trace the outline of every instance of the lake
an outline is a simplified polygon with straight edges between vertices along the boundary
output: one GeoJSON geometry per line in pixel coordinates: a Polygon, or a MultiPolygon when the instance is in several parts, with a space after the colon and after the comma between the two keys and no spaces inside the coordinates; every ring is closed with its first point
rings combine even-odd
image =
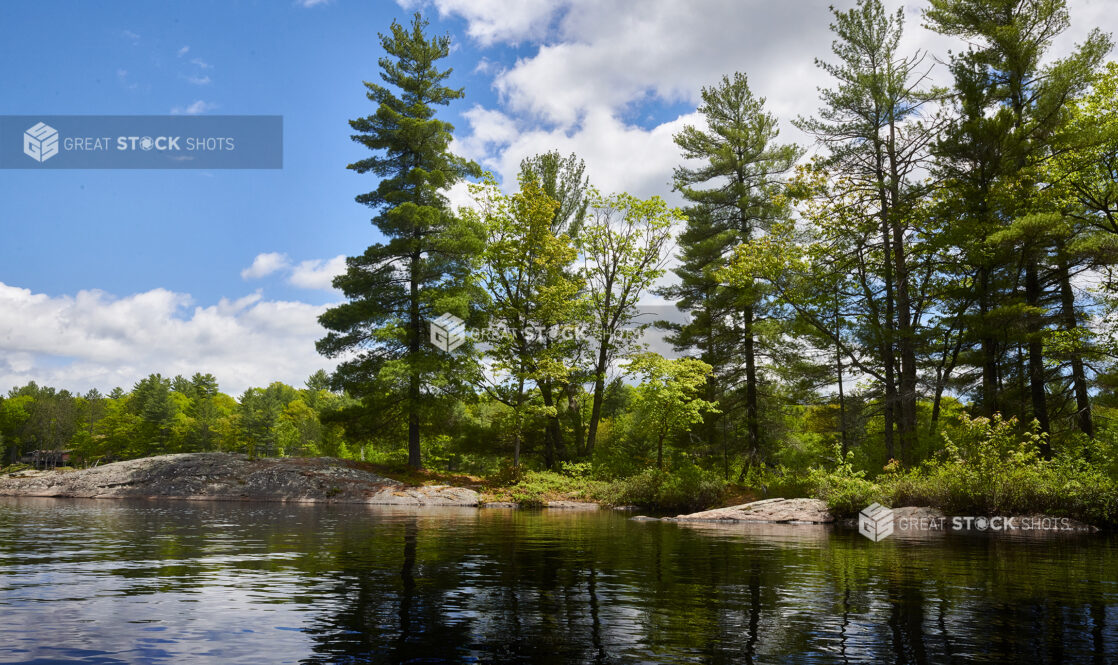
{"type": "Polygon", "coordinates": [[[736,663],[971,662],[1118,663],[1118,539],[1114,535],[1014,538],[965,533],[873,543],[852,530],[819,526],[767,525],[724,526],[632,521],[618,513],[294,505],[290,504],[0,498],[0,663],[736,663]]]}

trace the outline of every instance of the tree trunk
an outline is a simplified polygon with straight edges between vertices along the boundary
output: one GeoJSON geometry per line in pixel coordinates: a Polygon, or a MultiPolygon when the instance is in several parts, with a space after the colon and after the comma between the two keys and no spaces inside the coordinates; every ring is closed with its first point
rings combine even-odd
{"type": "Polygon", "coordinates": [[[746,366],[746,404],[750,462],[756,461],[760,453],[760,445],[758,397],[753,328],[754,318],[754,308],[750,305],[743,308],[743,312],[745,320],[744,333],[744,347],[746,366]]]}
{"type": "Polygon", "coordinates": [[[894,305],[894,290],[891,255],[890,229],[883,220],[881,229],[882,235],[884,260],[883,273],[886,293],[885,302],[886,306],[885,319],[882,323],[882,357],[884,368],[884,401],[883,408],[885,454],[889,460],[895,459],[894,433],[895,409],[897,402],[897,391],[895,371],[894,332],[895,328],[894,305]]]}
{"type": "Polygon", "coordinates": [[[841,442],[841,453],[843,461],[845,461],[849,448],[849,444],[847,427],[843,380],[843,370],[840,352],[836,344],[836,361],[837,367],[838,389],[839,423],[841,442]]]}
{"type": "MultiPolygon", "coordinates": [[[[1046,402],[1045,379],[1045,371],[1043,361],[1043,342],[1040,336],[1041,330],[1041,322],[1038,315],[1029,315],[1027,328],[1029,332],[1028,345],[1028,368],[1030,393],[1034,417],[1038,422],[1042,433],[1049,434],[1051,431],[1046,402]]],[[[1040,309],[1040,288],[1037,263],[1034,257],[1029,257],[1026,266],[1026,299],[1029,306],[1040,309]]],[[[1050,443],[1047,438],[1041,442],[1040,450],[1045,459],[1050,459],[1052,454],[1050,443]]]]}
{"type": "Polygon", "coordinates": [[[595,367],[595,379],[591,413],[586,442],[586,448],[587,454],[592,454],[596,441],[596,437],[604,396],[606,371],[608,363],[608,352],[609,338],[600,343],[597,361],[595,367]]]}
{"type": "Polygon", "coordinates": [[[898,343],[900,354],[899,436],[901,461],[906,464],[910,462],[916,445],[917,423],[917,378],[915,334],[911,313],[911,304],[908,279],[908,273],[901,225],[894,220],[892,226],[895,263],[894,269],[896,290],[898,343]]]}
{"type": "Polygon", "coordinates": [[[983,359],[982,376],[982,412],[985,417],[990,418],[999,411],[998,404],[998,387],[999,383],[998,370],[997,342],[990,333],[987,319],[990,282],[988,268],[980,269],[978,298],[979,302],[980,324],[983,328],[982,332],[981,349],[983,359]]]}
{"type": "MultiPolygon", "coordinates": [[[[1076,420],[1078,429],[1090,438],[1094,438],[1094,429],[1084,363],[1081,355],[1076,349],[1072,355],[1071,361],[1073,385],[1076,403],[1076,420]]],[[[1067,330],[1073,332],[1078,330],[1073,291],[1070,282],[1069,268],[1066,259],[1063,255],[1063,249],[1062,244],[1057,247],[1060,257],[1058,266],[1059,272],[1061,307],[1060,314],[1063,327],[1067,330]]]]}
{"type": "Polygon", "coordinates": [[[421,391],[419,371],[416,364],[421,342],[421,322],[420,315],[418,262],[422,259],[417,251],[412,257],[410,268],[409,338],[408,342],[409,358],[408,413],[408,465],[416,470],[422,468],[422,462],[420,444],[419,415],[418,411],[421,391]]]}
{"type": "Polygon", "coordinates": [[[519,377],[517,386],[515,419],[514,420],[514,439],[513,462],[514,469],[520,467],[520,458],[522,427],[522,413],[524,385],[525,381],[523,377],[519,377]]]}

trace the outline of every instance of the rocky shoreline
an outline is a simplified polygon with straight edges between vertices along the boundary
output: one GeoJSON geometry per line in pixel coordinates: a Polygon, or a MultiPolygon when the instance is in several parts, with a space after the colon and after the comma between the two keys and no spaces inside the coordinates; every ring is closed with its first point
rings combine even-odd
{"type": "MultiPolygon", "coordinates": [[[[216,453],[183,453],[118,462],[88,469],[63,471],[26,471],[0,476],[0,496],[95,498],[177,499],[203,501],[263,501],[313,503],[351,503],[375,505],[472,507],[516,509],[516,503],[496,502],[486,503],[475,489],[445,485],[411,485],[373,473],[358,462],[332,458],[250,458],[244,454],[216,453]]],[[[772,499],[663,518],[636,515],[633,521],[661,521],[692,525],[772,524],[859,527],[856,518],[836,519],[823,500],[806,498],[772,499]]],[[[892,511],[897,536],[923,535],[962,530],[954,527],[953,518],[936,509],[923,507],[898,507],[892,511]]],[[[1047,524],[1036,520],[1057,520],[1055,529],[1037,528],[1033,532],[1053,530],[1062,533],[1098,532],[1097,528],[1074,520],[1041,516],[1017,516],[1013,518],[1024,524],[1047,524]]],[[[600,510],[600,504],[574,501],[553,501],[545,505],[551,510],[573,511],[600,510]]],[[[966,524],[966,530],[999,531],[989,525],[966,524]]],[[[613,510],[636,511],[633,506],[621,506],[613,510]]]]}
{"type": "Polygon", "coordinates": [[[181,499],[223,501],[233,500],[320,503],[361,503],[377,505],[459,506],[478,506],[480,496],[472,489],[447,486],[411,486],[360,468],[360,464],[333,458],[251,458],[241,454],[217,453],[183,453],[118,462],[93,468],[69,471],[23,472],[0,477],[0,495],[34,497],[181,499]]]}

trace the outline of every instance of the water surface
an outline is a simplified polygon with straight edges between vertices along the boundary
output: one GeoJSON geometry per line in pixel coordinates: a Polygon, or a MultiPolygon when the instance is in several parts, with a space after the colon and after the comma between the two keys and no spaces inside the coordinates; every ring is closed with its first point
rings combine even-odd
{"type": "Polygon", "coordinates": [[[291,505],[262,503],[156,502],[0,498],[0,662],[57,663],[781,663],[1118,662],[1118,538],[1105,536],[1017,539],[968,534],[872,543],[853,531],[809,526],[758,525],[729,527],[635,522],[617,513],[291,505]]]}

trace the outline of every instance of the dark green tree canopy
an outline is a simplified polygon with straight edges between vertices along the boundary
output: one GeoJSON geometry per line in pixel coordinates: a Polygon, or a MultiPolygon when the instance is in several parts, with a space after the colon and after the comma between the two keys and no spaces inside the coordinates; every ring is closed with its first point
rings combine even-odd
{"type": "Polygon", "coordinates": [[[350,301],[327,310],[319,319],[329,332],[317,345],[319,352],[332,357],[346,355],[334,375],[334,385],[366,400],[371,408],[383,412],[403,407],[409,422],[409,463],[419,467],[419,413],[422,398],[457,373],[448,370],[455,357],[425,343],[427,322],[445,312],[467,319],[472,294],[469,285],[469,257],[480,249],[480,233],[453,215],[443,191],[466,176],[480,174],[479,167],[449,152],[453,126],[436,118],[434,108],[462,97],[462,91],[444,85],[452,70],[436,68],[437,61],[449,55],[449,36],[425,37],[426,22],[416,13],[408,29],[394,21],[389,35],[380,35],[386,56],[379,60],[383,85],[366,81],[367,98],[378,106],[373,115],[349,121],[356,133],[351,138],[376,153],[347,167],[359,173],[370,173],[380,178],[377,188],[355,199],[378,212],[372,221],[385,240],[370,246],[362,255],[347,258],[347,271],[333,282],[350,301]]]}

